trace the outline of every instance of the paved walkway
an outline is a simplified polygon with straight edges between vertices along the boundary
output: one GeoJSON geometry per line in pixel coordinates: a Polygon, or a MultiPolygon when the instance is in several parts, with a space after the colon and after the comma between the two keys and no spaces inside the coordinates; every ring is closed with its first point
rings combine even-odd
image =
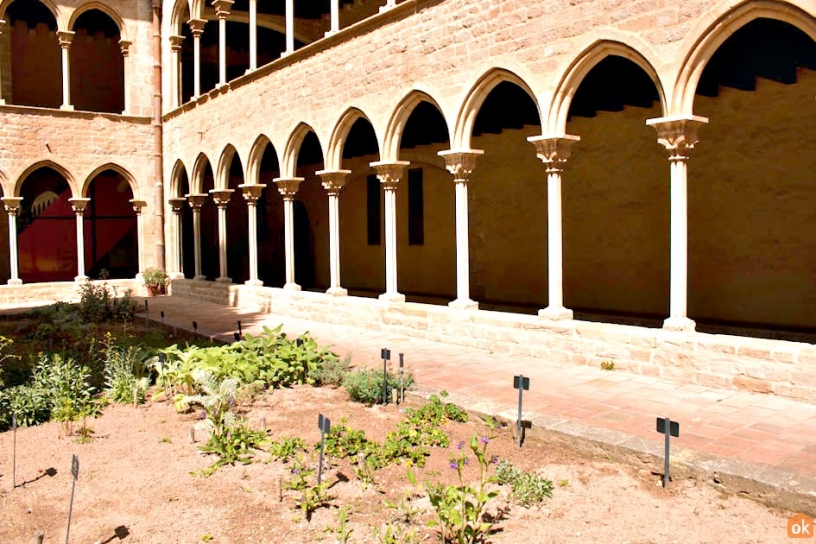
{"type": "MultiPolygon", "coordinates": [[[[637,439],[653,451],[659,451],[663,439],[655,432],[655,418],[667,416],[681,424],[680,437],[673,442],[678,448],[777,469],[800,479],[816,478],[816,405],[775,396],[678,383],[663,379],[529,358],[494,354],[485,351],[373,331],[315,322],[173,297],[149,298],[149,318],[158,320],[162,310],[167,325],[192,329],[192,321],[197,320],[200,333],[231,340],[240,318],[244,332],[258,333],[264,325],[273,328],[283,323],[283,331],[292,336],[308,331],[322,344],[328,345],[339,355],[351,354],[355,364],[379,364],[380,348],[390,348],[395,363],[398,353],[404,353],[406,367],[413,371],[418,386],[428,389],[444,389],[457,397],[469,400],[469,408],[489,413],[513,413],[517,411],[518,393],[512,386],[513,375],[520,374],[530,377],[531,387],[525,394],[524,417],[534,421],[537,416],[618,432],[637,439]]],[[[816,498],[816,488],[809,490],[816,498]]]]}

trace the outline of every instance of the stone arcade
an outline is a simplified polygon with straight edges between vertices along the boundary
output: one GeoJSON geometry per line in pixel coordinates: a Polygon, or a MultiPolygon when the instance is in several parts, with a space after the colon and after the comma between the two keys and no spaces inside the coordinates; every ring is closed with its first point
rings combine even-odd
{"type": "Polygon", "coordinates": [[[713,386],[738,387],[816,402],[816,0],[505,0],[213,0],[1,0],[0,5],[0,183],[8,222],[2,225],[0,300],[7,303],[72,297],[78,282],[106,271],[116,283],[141,289],[138,272],[156,265],[172,273],[172,295],[262,307],[267,311],[541,358],[596,366],[610,359],[620,369],[713,386]]]}

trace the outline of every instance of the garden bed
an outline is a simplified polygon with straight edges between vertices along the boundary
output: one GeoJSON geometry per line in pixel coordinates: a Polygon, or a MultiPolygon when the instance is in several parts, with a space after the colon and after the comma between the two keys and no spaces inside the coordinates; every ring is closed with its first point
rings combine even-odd
{"type": "MultiPolygon", "coordinates": [[[[191,474],[211,466],[215,459],[197,451],[207,438],[203,431],[195,432],[197,443],[191,442],[191,428],[200,420],[200,412],[181,414],[163,396],[138,407],[111,404],[99,418],[88,421],[92,438],[84,444],[64,434],[56,421],[17,431],[17,482],[26,484],[11,490],[12,432],[0,433],[0,542],[29,543],[37,530],[45,532],[45,542],[61,542],[65,538],[71,489],[71,455],[78,455],[80,464],[71,527],[71,542],[119,542],[148,543],[240,542],[301,543],[342,541],[340,512],[348,512],[346,531],[349,542],[379,542],[375,530],[382,536],[389,521],[393,530],[415,531],[417,541],[438,542],[437,529],[425,525],[435,517],[424,482],[458,484],[457,471],[451,467],[451,459],[466,453],[471,461],[462,469],[467,482],[478,482],[480,467],[468,445],[473,436],[488,454],[553,481],[552,498],[526,508],[511,497],[509,486],[488,486],[500,492],[486,509],[497,522],[487,540],[496,543],[624,542],[783,542],[789,515],[688,481],[675,482],[667,492],[660,487],[659,476],[606,460],[578,458],[573,452],[530,438],[519,450],[507,428],[494,430],[475,416],[465,423],[448,422],[439,428],[451,439],[448,448],[431,448],[424,467],[412,467],[418,485],[411,485],[405,463],[395,463],[375,472],[373,483],[363,484],[355,470],[355,459],[330,459],[323,474],[331,501],[313,511],[309,522],[298,504],[300,493],[286,488],[293,477],[293,459],[286,464],[258,451],[251,464],[222,467],[209,477],[191,474]],[[387,503],[399,504],[409,496],[402,509],[387,508],[387,503]],[[411,525],[399,523],[411,517],[411,525]],[[488,445],[480,439],[490,435],[488,445]]],[[[256,431],[265,426],[271,439],[302,437],[309,449],[301,468],[315,468],[318,460],[313,446],[319,442],[318,414],[324,414],[334,424],[364,430],[368,439],[381,443],[406,415],[403,408],[423,405],[426,400],[408,395],[405,405],[369,406],[350,401],[343,388],[297,386],[267,391],[240,410],[256,431]]],[[[491,475],[498,465],[488,464],[491,475]]]]}

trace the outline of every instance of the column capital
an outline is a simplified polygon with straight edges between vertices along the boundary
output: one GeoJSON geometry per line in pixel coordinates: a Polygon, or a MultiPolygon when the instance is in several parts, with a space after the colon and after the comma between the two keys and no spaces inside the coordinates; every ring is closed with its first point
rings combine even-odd
{"type": "Polygon", "coordinates": [[[697,132],[700,127],[708,123],[708,118],[700,116],[689,115],[687,116],[680,116],[656,118],[647,120],[646,124],[656,129],[658,136],[658,143],[666,148],[670,156],[670,160],[680,160],[688,158],[690,151],[695,147],[699,140],[697,132]]]}
{"type": "Polygon", "coordinates": [[[371,167],[375,168],[378,177],[385,190],[395,190],[400,180],[404,177],[406,168],[411,164],[407,161],[379,161],[370,163],[371,167]]]}
{"type": "Polygon", "coordinates": [[[231,189],[214,189],[209,191],[212,196],[217,207],[221,208],[225,208],[228,204],[232,195],[235,191],[231,189]]]}
{"type": "Polygon", "coordinates": [[[184,38],[184,36],[180,35],[173,35],[169,37],[170,46],[172,51],[177,52],[181,51],[184,38]]]}
{"type": "Polygon", "coordinates": [[[60,47],[64,49],[68,49],[71,45],[75,35],[75,32],[71,31],[58,31],[56,34],[60,47]]]}
{"type": "Polygon", "coordinates": [[[483,150],[470,149],[464,150],[451,150],[439,151],[437,154],[445,160],[447,170],[453,175],[455,183],[468,183],[470,175],[475,168],[477,159],[484,154],[483,150]]]}
{"type": "Polygon", "coordinates": [[[89,198],[72,198],[67,200],[71,203],[72,209],[77,215],[82,215],[87,206],[91,199],[89,198]]]}
{"type": "Polygon", "coordinates": [[[300,184],[303,182],[305,178],[293,177],[295,178],[274,178],[273,181],[276,185],[280,194],[286,199],[292,199],[297,192],[300,184]]]}
{"type": "Polygon", "coordinates": [[[322,181],[322,185],[329,195],[338,196],[344,185],[345,185],[347,176],[351,174],[351,170],[338,170],[332,171],[326,170],[316,171],[316,175],[320,176],[322,181]]]}
{"type": "Polygon", "coordinates": [[[187,199],[182,197],[175,198],[171,198],[167,200],[170,205],[174,214],[176,215],[180,215],[182,210],[185,203],[187,203],[187,199]]]}
{"type": "Polygon", "coordinates": [[[128,40],[120,40],[119,43],[121,52],[123,56],[124,57],[128,57],[130,48],[131,44],[132,46],[132,41],[128,40]]]}
{"type": "Polygon", "coordinates": [[[1,20],[0,18],[0,34],[1,36],[7,26],[7,22],[5,20],[1,20]]]}
{"type": "Polygon", "coordinates": [[[206,200],[208,195],[204,194],[187,194],[186,197],[191,207],[194,211],[200,210],[206,200]]]}
{"type": "Polygon", "coordinates": [[[3,203],[5,210],[9,215],[16,216],[18,215],[21,203],[23,199],[22,197],[2,197],[0,199],[3,203]]]}
{"type": "Polygon", "coordinates": [[[206,25],[207,21],[203,19],[190,19],[187,23],[190,28],[191,32],[194,37],[199,37],[203,34],[205,25],[206,25]]]}
{"type": "Polygon", "coordinates": [[[131,204],[135,213],[139,216],[142,212],[142,208],[146,207],[148,202],[144,201],[135,199],[128,200],[131,204]]]}
{"type": "Polygon", "coordinates": [[[234,0],[215,0],[211,3],[215,10],[218,19],[225,20],[230,13],[232,7],[234,3],[234,0]]]}
{"type": "Polygon", "coordinates": [[[535,146],[537,157],[545,164],[548,172],[554,172],[563,170],[564,165],[571,155],[571,146],[581,140],[579,136],[562,134],[544,135],[526,138],[531,143],[535,146]]]}
{"type": "Polygon", "coordinates": [[[238,186],[242,190],[245,201],[250,204],[255,204],[261,196],[263,189],[267,186],[264,184],[243,184],[238,186]]]}

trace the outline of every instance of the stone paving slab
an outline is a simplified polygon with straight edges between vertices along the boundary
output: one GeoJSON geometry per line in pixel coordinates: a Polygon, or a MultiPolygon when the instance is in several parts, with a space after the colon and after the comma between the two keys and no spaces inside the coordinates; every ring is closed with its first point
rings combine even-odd
{"type": "Polygon", "coordinates": [[[158,322],[163,310],[165,326],[192,330],[192,320],[198,321],[198,333],[231,342],[239,319],[244,333],[259,334],[264,326],[274,328],[282,324],[282,331],[293,337],[307,332],[341,356],[350,355],[355,366],[381,365],[380,348],[387,347],[392,351],[392,367],[398,365],[398,353],[404,353],[406,368],[413,371],[418,391],[426,393],[445,389],[454,401],[471,410],[515,420],[519,395],[512,387],[512,377],[520,373],[530,378],[532,388],[524,393],[524,419],[534,424],[529,431],[580,449],[598,451],[640,464],[647,461],[662,472],[663,440],[655,431],[655,417],[668,417],[681,423],[680,437],[673,440],[673,461],[679,477],[692,474],[781,507],[816,514],[816,405],[800,401],[744,391],[720,389],[530,357],[513,356],[357,328],[315,322],[177,297],[150,297],[147,318],[158,322]]]}

